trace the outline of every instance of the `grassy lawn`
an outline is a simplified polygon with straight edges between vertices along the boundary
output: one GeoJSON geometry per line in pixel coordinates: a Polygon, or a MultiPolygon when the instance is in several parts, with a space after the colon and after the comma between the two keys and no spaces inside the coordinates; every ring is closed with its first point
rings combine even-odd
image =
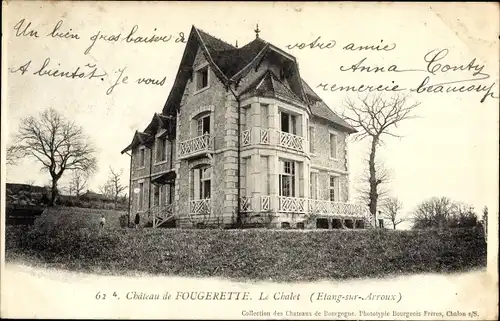
{"type": "Polygon", "coordinates": [[[109,274],[137,272],[183,276],[212,276],[244,280],[303,281],[373,277],[381,277],[390,275],[435,272],[454,272],[465,271],[486,266],[486,246],[481,230],[463,229],[404,231],[380,230],[317,230],[308,232],[288,230],[254,229],[242,230],[134,229],[120,228],[118,218],[123,213],[111,211],[67,208],[53,210],[41,216],[32,227],[8,226],[6,230],[6,259],[27,261],[52,267],[109,274]],[[103,229],[99,229],[98,222],[102,212],[106,214],[108,225],[103,229]]]}

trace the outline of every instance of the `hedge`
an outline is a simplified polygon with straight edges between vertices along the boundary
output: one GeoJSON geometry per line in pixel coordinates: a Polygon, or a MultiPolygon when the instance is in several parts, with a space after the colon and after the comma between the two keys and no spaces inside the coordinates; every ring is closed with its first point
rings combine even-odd
{"type": "Polygon", "coordinates": [[[113,274],[144,272],[156,274],[183,276],[211,276],[243,280],[305,281],[389,276],[393,275],[436,272],[457,272],[486,267],[486,246],[482,229],[441,229],[404,231],[382,230],[323,230],[309,231],[260,229],[244,230],[151,229],[106,228],[102,229],[88,227],[68,229],[60,228],[42,228],[40,224],[30,227],[8,226],[6,230],[6,260],[22,257],[54,267],[83,271],[113,274]]]}

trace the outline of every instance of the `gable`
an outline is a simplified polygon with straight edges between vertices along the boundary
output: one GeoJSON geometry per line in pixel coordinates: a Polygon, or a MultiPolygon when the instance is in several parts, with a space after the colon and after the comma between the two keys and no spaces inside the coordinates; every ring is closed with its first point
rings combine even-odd
{"type": "Polygon", "coordinates": [[[309,106],[313,115],[331,121],[347,132],[356,132],[356,130],[329,108],[301,78],[297,61],[293,56],[259,38],[254,40],[241,48],[237,48],[192,26],[174,83],[164,106],[162,114],[175,116],[177,111],[180,107],[187,83],[193,76],[195,66],[203,60],[208,63],[214,75],[227,87],[233,85],[237,87],[244,77],[262,65],[263,61],[268,61],[272,64],[280,67],[280,74],[267,80],[273,82],[276,77],[280,80],[273,87],[274,93],[279,92],[283,95],[297,100],[304,104],[309,106]]]}
{"type": "MultiPolygon", "coordinates": [[[[272,66],[269,66],[267,70],[262,74],[260,76],[256,77],[254,81],[241,90],[240,95],[241,99],[249,98],[253,96],[276,98],[284,100],[288,100],[299,104],[304,105],[301,99],[292,91],[288,82],[285,78],[280,79],[273,70],[272,66]]],[[[248,77],[252,75],[248,75],[248,77]]]]}
{"type": "Polygon", "coordinates": [[[133,137],[132,141],[126,148],[121,151],[121,155],[122,154],[130,150],[131,150],[140,145],[146,145],[151,144],[155,137],[150,134],[137,131],[136,131],[133,137]]]}
{"type": "Polygon", "coordinates": [[[162,111],[162,114],[175,116],[178,109],[188,80],[192,77],[193,71],[193,65],[199,49],[201,50],[205,58],[211,67],[216,77],[218,77],[224,83],[226,83],[228,79],[214,62],[210,53],[221,48],[229,48],[229,44],[224,45],[222,41],[208,35],[192,26],[180,64],[174,83],[162,111]]]}

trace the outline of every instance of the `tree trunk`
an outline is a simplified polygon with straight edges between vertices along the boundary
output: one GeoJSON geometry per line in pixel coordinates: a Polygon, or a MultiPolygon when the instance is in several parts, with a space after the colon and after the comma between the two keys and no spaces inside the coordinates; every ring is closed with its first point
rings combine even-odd
{"type": "Polygon", "coordinates": [[[378,198],[377,187],[376,173],[375,162],[375,158],[376,148],[378,140],[378,137],[372,137],[372,141],[369,160],[369,171],[370,175],[369,180],[370,185],[369,200],[369,207],[370,211],[376,222],[377,218],[377,202],[378,198]]]}
{"type": "Polygon", "coordinates": [[[51,193],[51,197],[50,201],[49,206],[54,206],[57,196],[58,193],[57,188],[57,184],[58,178],[54,178],[53,176],[52,180],[51,193]]]}
{"type": "Polygon", "coordinates": [[[396,230],[396,225],[393,221],[393,229],[396,230]]]}

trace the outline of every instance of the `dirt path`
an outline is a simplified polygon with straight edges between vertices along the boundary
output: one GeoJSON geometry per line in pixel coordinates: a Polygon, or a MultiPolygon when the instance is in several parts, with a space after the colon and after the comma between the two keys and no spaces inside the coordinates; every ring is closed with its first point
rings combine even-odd
{"type": "Polygon", "coordinates": [[[463,320],[467,319],[484,320],[496,310],[495,286],[485,271],[479,271],[450,275],[416,275],[384,279],[356,280],[341,282],[325,282],[298,284],[238,283],[223,280],[148,276],[102,276],[34,267],[19,264],[7,263],[2,271],[1,317],[62,318],[183,318],[264,318],[263,314],[270,312],[272,317],[275,310],[283,312],[283,317],[305,319],[330,319],[334,318],[363,319],[407,319],[403,313],[421,314],[415,319],[445,319],[463,320]],[[210,291],[240,292],[242,298],[244,292],[248,292],[249,301],[221,300],[176,300],[177,292],[210,291]],[[318,298],[331,298],[340,294],[362,296],[366,300],[318,300],[318,298]],[[446,316],[447,311],[469,313],[476,312],[478,316],[472,318],[461,316],[446,316]],[[139,297],[154,298],[153,294],[159,294],[160,300],[146,300],[139,297]],[[171,294],[170,300],[162,300],[165,291],[171,294]],[[383,301],[373,299],[374,295],[384,295],[383,301]],[[262,291],[270,300],[259,300],[262,291]],[[363,317],[361,310],[372,315],[363,317]],[[442,313],[442,318],[430,313],[442,313]],[[354,315],[338,314],[349,311],[354,315]],[[291,313],[302,313],[299,317],[291,313]],[[317,310],[321,316],[314,315],[317,310]]]}

